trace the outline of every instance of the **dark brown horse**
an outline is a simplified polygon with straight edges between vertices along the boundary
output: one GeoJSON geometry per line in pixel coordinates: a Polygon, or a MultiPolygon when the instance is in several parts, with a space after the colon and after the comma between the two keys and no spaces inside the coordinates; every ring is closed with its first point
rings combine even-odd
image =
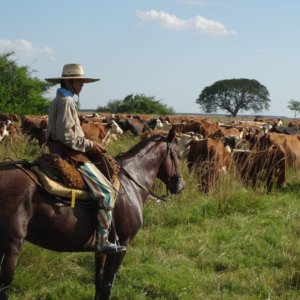
{"type": "MultiPolygon", "coordinates": [[[[40,188],[34,180],[25,172],[14,165],[1,165],[0,170],[0,262],[1,266],[0,277],[0,300],[8,299],[8,291],[13,279],[17,264],[17,260],[25,240],[42,247],[52,250],[61,252],[65,251],[75,252],[91,251],[91,242],[95,227],[95,209],[84,208],[77,205],[74,209],[65,205],[59,205],[53,201],[53,197],[40,188]]],[[[132,149],[116,158],[120,163],[124,171],[120,175],[120,189],[113,213],[115,232],[121,245],[128,245],[136,235],[143,223],[143,206],[148,197],[155,178],[161,179],[166,185],[172,194],[178,193],[183,189],[184,183],[178,165],[178,154],[173,144],[175,130],[170,130],[168,137],[154,136],[135,145],[132,149]]],[[[122,252],[114,255],[95,255],[95,299],[109,299],[116,274],[126,253],[122,252]]]]}

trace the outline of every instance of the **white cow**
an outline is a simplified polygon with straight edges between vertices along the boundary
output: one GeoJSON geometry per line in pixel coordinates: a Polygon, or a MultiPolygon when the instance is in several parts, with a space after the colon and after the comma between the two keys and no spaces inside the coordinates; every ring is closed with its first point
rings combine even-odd
{"type": "Polygon", "coordinates": [[[9,134],[9,133],[7,129],[7,125],[3,123],[1,124],[0,125],[0,142],[2,142],[5,137],[10,135],[9,134]]]}
{"type": "Polygon", "coordinates": [[[122,135],[124,132],[118,124],[113,120],[111,124],[111,126],[108,130],[105,137],[103,138],[102,143],[105,144],[109,143],[109,142],[117,140],[117,136],[120,135],[122,135]]]}

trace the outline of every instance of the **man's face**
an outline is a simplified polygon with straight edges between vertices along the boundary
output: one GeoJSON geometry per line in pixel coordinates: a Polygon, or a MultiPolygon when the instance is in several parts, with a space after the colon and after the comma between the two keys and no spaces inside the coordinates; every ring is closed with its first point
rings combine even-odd
{"type": "Polygon", "coordinates": [[[76,94],[79,95],[82,89],[83,85],[83,81],[80,79],[75,79],[71,80],[67,80],[67,82],[66,86],[76,94]]]}

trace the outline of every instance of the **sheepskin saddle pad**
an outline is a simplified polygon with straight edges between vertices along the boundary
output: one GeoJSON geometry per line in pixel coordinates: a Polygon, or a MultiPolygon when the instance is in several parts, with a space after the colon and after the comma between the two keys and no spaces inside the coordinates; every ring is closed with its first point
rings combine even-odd
{"type": "Polygon", "coordinates": [[[61,183],[70,188],[77,189],[82,189],[82,190],[86,189],[86,185],[82,176],[78,170],[77,165],[73,164],[72,160],[62,159],[60,156],[51,154],[45,154],[35,159],[34,163],[39,166],[40,170],[46,174],[50,178],[61,183]]]}

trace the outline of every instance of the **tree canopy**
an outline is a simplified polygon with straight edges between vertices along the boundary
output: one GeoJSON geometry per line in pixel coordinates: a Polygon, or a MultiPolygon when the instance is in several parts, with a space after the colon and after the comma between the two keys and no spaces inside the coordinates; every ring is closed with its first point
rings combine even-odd
{"type": "Polygon", "coordinates": [[[51,85],[45,82],[33,77],[27,66],[18,66],[16,62],[10,57],[15,53],[9,52],[4,54],[0,54],[0,112],[14,113],[19,115],[30,114],[42,114],[47,113],[49,102],[50,101],[42,96],[47,92],[51,85]]]}
{"type": "Polygon", "coordinates": [[[122,113],[126,113],[153,114],[173,114],[174,112],[173,108],[169,107],[157,100],[153,97],[146,96],[143,94],[131,94],[127,96],[122,100],[110,100],[106,106],[97,108],[98,113],[99,112],[122,113]]]}
{"type": "Polygon", "coordinates": [[[295,116],[294,116],[296,119],[297,112],[300,113],[300,102],[296,100],[291,100],[287,103],[289,103],[288,106],[289,109],[295,112],[295,116]]]}
{"type": "Polygon", "coordinates": [[[268,109],[270,100],[267,88],[254,79],[228,79],[215,82],[212,86],[205,87],[199,96],[196,101],[204,112],[209,113],[217,112],[218,109],[229,112],[234,118],[241,111],[251,111],[258,112],[264,109],[268,109]]]}

